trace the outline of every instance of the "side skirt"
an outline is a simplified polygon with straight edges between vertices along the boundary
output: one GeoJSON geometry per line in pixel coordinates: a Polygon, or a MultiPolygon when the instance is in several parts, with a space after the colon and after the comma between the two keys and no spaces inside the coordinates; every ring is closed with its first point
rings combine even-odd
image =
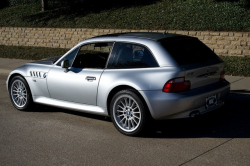
{"type": "Polygon", "coordinates": [[[59,100],[45,97],[37,96],[33,96],[33,99],[35,103],[39,103],[52,106],[63,108],[71,110],[75,110],[76,111],[89,113],[94,114],[106,116],[109,116],[108,113],[105,108],[104,108],[97,106],[89,105],[78,103],[77,103],[66,101],[59,100]]]}

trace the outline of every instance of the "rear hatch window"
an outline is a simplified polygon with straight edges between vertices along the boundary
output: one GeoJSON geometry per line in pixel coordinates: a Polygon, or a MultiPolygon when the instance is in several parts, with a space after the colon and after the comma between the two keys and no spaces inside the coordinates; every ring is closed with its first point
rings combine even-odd
{"type": "Polygon", "coordinates": [[[178,64],[181,65],[199,64],[203,66],[206,65],[210,65],[218,63],[221,63],[222,61],[213,51],[200,41],[196,38],[188,37],[175,37],[177,38],[172,38],[164,39],[159,41],[161,44],[167,51],[178,64]]]}
{"type": "Polygon", "coordinates": [[[220,75],[223,69],[224,65],[218,56],[210,49],[204,44],[196,38],[190,37],[173,37],[175,38],[170,38],[159,41],[166,50],[170,55],[185,71],[185,79],[191,81],[191,89],[201,87],[220,81],[220,75]]]}

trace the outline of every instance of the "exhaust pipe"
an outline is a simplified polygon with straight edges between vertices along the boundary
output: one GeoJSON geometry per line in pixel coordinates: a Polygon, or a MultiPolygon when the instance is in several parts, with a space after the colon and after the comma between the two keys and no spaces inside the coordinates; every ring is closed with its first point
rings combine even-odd
{"type": "Polygon", "coordinates": [[[200,115],[200,112],[198,111],[193,111],[188,115],[192,118],[194,118],[200,115]]]}

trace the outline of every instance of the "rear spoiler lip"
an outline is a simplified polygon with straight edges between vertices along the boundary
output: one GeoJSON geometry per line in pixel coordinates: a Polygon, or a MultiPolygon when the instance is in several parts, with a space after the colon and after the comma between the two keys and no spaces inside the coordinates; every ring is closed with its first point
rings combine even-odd
{"type": "Polygon", "coordinates": [[[209,73],[203,74],[196,77],[197,78],[208,78],[217,73],[218,72],[211,72],[209,73]]]}

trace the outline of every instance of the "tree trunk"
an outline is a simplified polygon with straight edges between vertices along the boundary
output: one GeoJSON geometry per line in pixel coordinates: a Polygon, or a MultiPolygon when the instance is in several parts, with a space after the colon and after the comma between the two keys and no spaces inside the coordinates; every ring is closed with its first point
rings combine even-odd
{"type": "Polygon", "coordinates": [[[48,0],[41,0],[42,2],[41,1],[42,5],[42,11],[46,11],[48,7],[48,0]]]}

